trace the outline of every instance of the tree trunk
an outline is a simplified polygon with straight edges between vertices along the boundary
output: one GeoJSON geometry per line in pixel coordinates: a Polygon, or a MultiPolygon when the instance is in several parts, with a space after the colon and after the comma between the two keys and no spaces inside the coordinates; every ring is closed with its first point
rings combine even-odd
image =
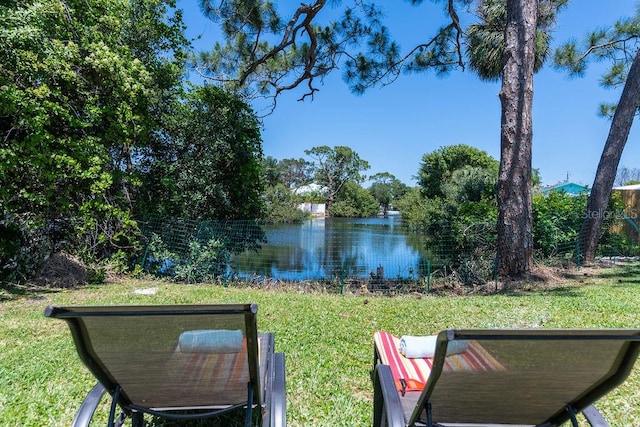
{"type": "Polygon", "coordinates": [[[593,262],[595,255],[605,212],[608,205],[618,166],[624,148],[637,110],[640,105],[640,50],[636,54],[628,74],[621,97],[615,112],[610,129],[596,173],[590,194],[585,215],[580,232],[581,254],[585,262],[593,262]]]}
{"type": "Polygon", "coordinates": [[[503,276],[519,276],[531,270],[533,251],[531,189],[533,77],[535,57],[535,41],[537,21],[537,0],[507,0],[507,22],[505,42],[505,54],[500,95],[502,109],[501,122],[501,156],[498,183],[498,219],[497,230],[498,240],[497,251],[498,273],[503,276]]]}

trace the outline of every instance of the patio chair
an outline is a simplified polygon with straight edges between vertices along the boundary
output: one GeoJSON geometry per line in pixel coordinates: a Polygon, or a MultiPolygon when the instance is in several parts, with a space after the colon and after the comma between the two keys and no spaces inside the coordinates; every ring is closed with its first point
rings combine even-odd
{"type": "Polygon", "coordinates": [[[582,413],[591,426],[608,426],[607,422],[592,404],[623,382],[630,372],[638,355],[640,339],[640,330],[584,330],[537,329],[533,330],[444,330],[437,335],[434,356],[430,359],[408,359],[400,354],[397,347],[399,338],[385,332],[376,332],[374,336],[374,426],[471,426],[506,425],[552,427],[567,422],[578,425],[576,414],[582,413]],[[463,350],[457,352],[450,351],[453,346],[463,350]]]}
{"type": "Polygon", "coordinates": [[[46,307],[45,316],[64,320],[68,323],[80,358],[98,382],[83,401],[73,423],[73,427],[88,426],[104,393],[111,396],[108,426],[121,426],[129,417],[134,427],[144,426],[144,413],[170,420],[197,419],[227,415],[233,411],[245,411],[240,417],[246,426],[278,427],[286,425],[285,354],[274,352],[274,335],[270,333],[257,334],[257,304],[221,304],[213,305],[114,306],[76,307],[46,307]]]}

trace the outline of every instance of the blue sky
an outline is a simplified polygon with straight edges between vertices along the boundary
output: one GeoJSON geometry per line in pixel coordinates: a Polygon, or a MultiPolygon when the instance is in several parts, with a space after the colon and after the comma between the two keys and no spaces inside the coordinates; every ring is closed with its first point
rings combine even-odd
{"type": "MultiPolygon", "coordinates": [[[[432,73],[403,75],[395,83],[380,89],[372,89],[358,96],[352,94],[338,72],[327,77],[312,101],[299,102],[301,91],[285,94],[279,99],[276,111],[264,118],[262,134],[264,154],[278,159],[305,157],[304,151],[315,146],[349,146],[371,165],[367,175],[388,171],[406,184],[414,185],[422,156],[443,146],[463,143],[485,151],[499,161],[500,151],[500,103],[498,97],[500,83],[482,82],[469,71],[454,71],[445,77],[437,77],[432,73]]],[[[566,74],[547,66],[534,76],[534,118],[533,167],[539,169],[544,184],[554,184],[566,179],[591,186],[611,122],[596,115],[601,102],[616,102],[622,90],[607,90],[598,85],[604,65],[592,64],[583,78],[569,78],[566,74]]],[[[610,26],[619,18],[633,14],[636,2],[632,0],[614,0],[599,2],[573,0],[559,16],[554,34],[554,46],[572,38],[582,39],[589,30],[610,26]]],[[[393,36],[408,50],[420,38],[422,27],[427,29],[444,22],[441,10],[427,2],[422,7],[413,7],[400,0],[377,1],[387,9],[386,22],[393,36]]],[[[177,6],[184,9],[189,37],[202,36],[195,44],[196,49],[206,49],[219,34],[215,25],[201,16],[197,0],[180,0],[177,6]]],[[[640,168],[640,149],[636,124],[633,128],[620,164],[629,168],[640,168]]],[[[276,1],[281,11],[292,10],[300,1],[276,1]]],[[[259,114],[261,106],[256,103],[255,108],[259,114]]]]}

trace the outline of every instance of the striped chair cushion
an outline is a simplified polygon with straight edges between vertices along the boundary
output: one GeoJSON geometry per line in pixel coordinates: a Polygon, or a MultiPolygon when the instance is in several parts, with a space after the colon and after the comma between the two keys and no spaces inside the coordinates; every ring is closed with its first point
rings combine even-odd
{"type": "MultiPolygon", "coordinates": [[[[390,366],[398,391],[421,391],[425,386],[432,368],[433,360],[429,358],[406,358],[399,351],[399,338],[385,331],[376,331],[374,335],[374,341],[381,363],[390,366]]],[[[445,358],[443,369],[445,372],[506,370],[504,366],[490,354],[477,342],[472,340],[463,353],[450,355],[445,358]]]]}

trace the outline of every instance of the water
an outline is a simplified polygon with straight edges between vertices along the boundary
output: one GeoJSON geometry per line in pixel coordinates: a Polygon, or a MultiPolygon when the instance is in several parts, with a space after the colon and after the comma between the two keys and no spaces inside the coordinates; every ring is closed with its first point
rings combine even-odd
{"type": "Polygon", "coordinates": [[[423,237],[407,231],[396,214],[383,218],[348,219],[338,218],[315,219],[306,221],[301,225],[269,226],[265,227],[267,241],[258,252],[248,252],[235,256],[232,261],[233,271],[240,277],[267,277],[284,280],[330,279],[340,277],[366,277],[415,279],[426,274],[427,256],[423,237]]]}

